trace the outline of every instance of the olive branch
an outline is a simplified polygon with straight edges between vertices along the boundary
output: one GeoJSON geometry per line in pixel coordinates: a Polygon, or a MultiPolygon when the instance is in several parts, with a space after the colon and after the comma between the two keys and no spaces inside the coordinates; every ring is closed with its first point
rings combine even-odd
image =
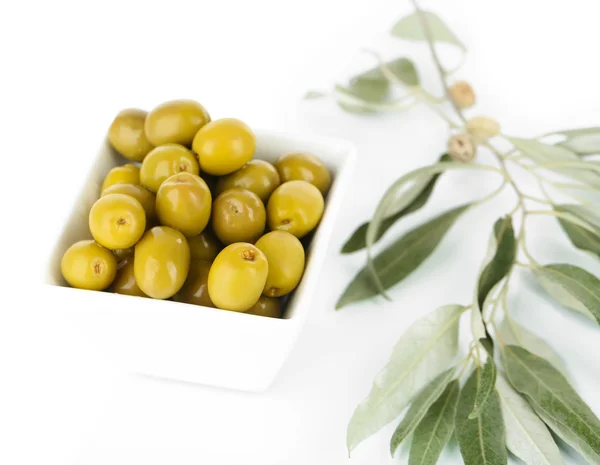
{"type": "Polygon", "coordinates": [[[337,309],[379,295],[389,299],[386,291],[410,275],[432,254],[454,223],[466,212],[483,204],[510,188],[516,199],[514,207],[495,222],[470,305],[446,305],[412,324],[397,343],[388,362],[377,377],[368,396],[358,405],[348,425],[347,444],[349,451],[390,422],[399,418],[408,406],[390,441],[391,455],[410,436],[409,465],[435,464],[452,435],[456,436],[465,464],[507,464],[507,449],[527,464],[564,464],[551,431],[582,455],[589,463],[600,464],[600,420],[571,386],[562,360],[547,343],[511,318],[508,301],[510,284],[518,267],[531,272],[543,289],[560,304],[600,323],[600,279],[582,268],[567,263],[540,264],[527,247],[527,221],[535,214],[555,217],[574,247],[600,258],[600,216],[589,194],[600,192],[600,163],[587,156],[600,153],[600,128],[568,129],[526,139],[504,135],[495,119],[479,116],[468,118],[464,112],[475,104],[476,96],[468,82],[448,82],[464,61],[466,47],[436,14],[421,10],[416,0],[411,0],[415,11],[395,24],[391,34],[399,38],[426,42],[445,94],[439,99],[421,86],[415,64],[405,57],[386,62],[374,51],[370,52],[379,64],[328,93],[311,91],[306,96],[309,100],[331,95],[344,110],[355,113],[403,112],[417,105],[426,105],[448,124],[452,134],[439,161],[403,175],[386,190],[370,221],[360,225],[343,246],[342,254],[366,249],[367,261],[340,297],[337,309]],[[451,208],[400,237],[376,254],[373,248],[393,224],[425,207],[441,175],[449,170],[487,170],[499,175],[499,187],[480,199],[451,208]],[[442,65],[435,46],[442,41],[461,49],[461,64],[448,72],[442,65]],[[469,314],[472,337],[466,356],[457,362],[459,323],[464,314],[469,314]],[[527,172],[539,188],[536,194],[527,193],[511,174],[512,167],[527,172]],[[490,151],[497,164],[491,165],[476,161],[478,151],[490,151]],[[551,194],[552,189],[572,198],[570,203],[558,203],[551,194]],[[511,146],[509,150],[498,149],[495,140],[511,146]],[[392,87],[403,92],[399,98],[391,96],[392,87]]]}

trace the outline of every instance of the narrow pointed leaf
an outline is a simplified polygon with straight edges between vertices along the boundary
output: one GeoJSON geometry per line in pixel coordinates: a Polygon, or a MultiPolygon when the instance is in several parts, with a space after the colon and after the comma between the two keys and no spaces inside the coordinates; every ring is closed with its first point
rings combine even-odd
{"type": "Polygon", "coordinates": [[[600,153],[600,127],[592,127],[588,128],[560,131],[555,132],[554,134],[560,134],[565,136],[566,140],[558,144],[559,145],[572,151],[581,156],[591,155],[600,153]]]}
{"type": "MultiPolygon", "coordinates": [[[[399,20],[393,27],[391,33],[394,36],[404,39],[411,40],[426,41],[427,37],[423,29],[419,14],[416,12],[399,20]]],[[[422,12],[430,30],[434,41],[448,43],[457,46],[464,51],[466,51],[466,47],[436,14],[426,11],[422,12]]]]}
{"type": "Polygon", "coordinates": [[[495,388],[497,374],[497,370],[494,362],[492,358],[489,356],[483,368],[478,368],[475,370],[477,378],[477,390],[472,411],[467,418],[471,419],[477,418],[482,412],[491,394],[495,388]]]}
{"type": "Polygon", "coordinates": [[[599,235],[580,225],[562,218],[557,218],[562,228],[565,232],[573,245],[581,250],[585,251],[596,257],[600,257],[600,235],[599,235]]]}
{"type": "Polygon", "coordinates": [[[578,219],[583,222],[583,224],[597,234],[600,233],[600,214],[597,208],[579,204],[563,204],[555,206],[555,210],[573,215],[578,219]]]}
{"type": "Polygon", "coordinates": [[[509,138],[515,147],[522,153],[538,164],[554,163],[559,162],[572,163],[573,167],[562,166],[550,167],[548,169],[582,182],[590,186],[600,189],[600,176],[595,172],[589,172],[596,165],[582,163],[577,155],[564,147],[549,145],[533,139],[529,139],[509,138]],[[574,167],[579,163],[580,166],[574,167]]]}
{"type": "Polygon", "coordinates": [[[418,425],[414,432],[409,455],[409,465],[435,465],[443,449],[450,439],[454,430],[454,420],[459,393],[460,389],[458,379],[450,382],[441,396],[429,409],[425,416],[418,425]]]}
{"type": "Polygon", "coordinates": [[[507,456],[504,433],[504,426],[498,393],[494,390],[491,394],[480,415],[473,419],[469,419],[477,393],[477,374],[473,371],[460,394],[455,420],[456,436],[465,465],[507,465],[507,456]]]}
{"type": "Polygon", "coordinates": [[[528,465],[560,465],[564,463],[558,448],[546,426],[524,398],[516,392],[503,376],[499,376],[497,380],[497,389],[501,402],[506,433],[506,444],[510,451],[528,465]]]}
{"type": "Polygon", "coordinates": [[[464,307],[456,305],[448,305],[438,309],[412,324],[397,343],[387,364],[375,379],[369,395],[357,407],[350,421],[347,431],[347,444],[349,451],[353,450],[358,444],[398,417],[417,393],[437,376],[451,365],[458,350],[458,323],[464,307]]]}
{"type": "MultiPolygon", "coordinates": [[[[413,62],[407,58],[401,57],[385,63],[385,67],[395,75],[400,80],[409,86],[417,86],[420,80],[418,73],[413,62]]],[[[380,66],[377,66],[355,77],[351,81],[351,83],[361,80],[381,81],[383,82],[390,83],[382,71],[380,66]]]]}
{"type": "Polygon", "coordinates": [[[481,308],[488,294],[492,289],[501,279],[505,277],[513,265],[516,252],[516,242],[511,216],[507,216],[497,220],[494,226],[493,240],[490,244],[489,259],[479,278],[478,291],[478,303],[481,308]]]}
{"type": "Polygon", "coordinates": [[[390,448],[391,455],[393,456],[397,448],[406,437],[411,434],[426,414],[431,405],[437,400],[444,391],[454,374],[454,367],[439,375],[415,397],[410,408],[396,429],[391,439],[390,448]]]}
{"type": "Polygon", "coordinates": [[[539,283],[548,293],[551,296],[561,304],[566,307],[581,313],[591,319],[600,323],[600,280],[588,272],[576,266],[567,264],[552,264],[534,269],[534,275],[539,283]]]}
{"type": "Polygon", "coordinates": [[[586,457],[590,456],[595,458],[594,463],[598,463],[597,459],[600,455],[600,421],[595,414],[571,386],[565,377],[547,361],[518,346],[505,346],[503,353],[507,376],[510,382],[515,389],[526,397],[532,407],[559,436],[578,450],[584,452],[586,457]]]}
{"type": "MultiPolygon", "coordinates": [[[[471,204],[467,204],[453,209],[444,213],[409,232],[394,242],[374,257],[373,263],[384,289],[388,289],[403,280],[419,267],[434,251],[445,235],[462,213],[466,211],[471,204]]],[[[348,286],[336,304],[336,308],[339,309],[349,304],[370,298],[379,294],[377,286],[373,282],[371,271],[368,267],[363,267],[348,286]]]]}
{"type": "Polygon", "coordinates": [[[545,359],[565,375],[567,371],[562,359],[545,341],[529,331],[524,327],[515,322],[504,319],[499,327],[499,332],[503,343],[507,345],[518,345],[523,347],[534,354],[545,359]]]}
{"type": "MultiPolygon", "coordinates": [[[[407,189],[397,196],[397,200],[390,207],[390,215],[383,220],[375,239],[375,243],[383,236],[385,232],[399,220],[405,216],[415,212],[422,208],[427,202],[432,193],[436,183],[441,173],[437,173],[431,176],[424,176],[407,189]]],[[[351,253],[362,249],[366,247],[366,233],[369,226],[370,222],[366,222],[359,226],[344,245],[341,251],[343,253],[351,253]]],[[[440,161],[449,161],[449,156],[445,154],[440,159],[440,161]]]]}

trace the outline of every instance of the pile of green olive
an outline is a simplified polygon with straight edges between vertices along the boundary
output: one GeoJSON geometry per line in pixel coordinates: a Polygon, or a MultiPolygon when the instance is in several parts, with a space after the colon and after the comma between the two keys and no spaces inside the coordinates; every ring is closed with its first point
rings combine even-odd
{"type": "Polygon", "coordinates": [[[324,209],[324,198],[332,183],[330,171],[317,156],[303,152],[283,153],[274,164],[254,158],[257,143],[253,131],[241,120],[230,118],[212,120],[203,106],[192,100],[176,100],[161,104],[148,113],[138,109],[124,109],[115,118],[108,131],[108,139],[113,149],[130,162],[111,169],[105,176],[99,198],[89,211],[89,227],[93,240],[82,240],[72,245],[65,253],[61,262],[62,275],[71,287],[162,299],[272,317],[282,317],[281,298],[296,289],[304,273],[305,253],[301,238],[306,237],[320,222],[324,209]]]}

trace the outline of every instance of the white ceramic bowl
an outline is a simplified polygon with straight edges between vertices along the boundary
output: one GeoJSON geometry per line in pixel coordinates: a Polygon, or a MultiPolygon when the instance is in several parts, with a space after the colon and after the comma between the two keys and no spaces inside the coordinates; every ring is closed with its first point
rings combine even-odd
{"type": "Polygon", "coordinates": [[[105,141],[99,151],[49,259],[47,278],[48,304],[60,306],[87,338],[91,339],[120,366],[130,372],[183,381],[249,391],[263,391],[272,383],[298,337],[307,314],[317,304],[312,301],[343,194],[349,187],[356,155],[354,147],[345,141],[258,131],[256,158],[273,161],[285,151],[300,150],[317,154],[333,172],[333,185],[327,197],[324,214],[307,251],[306,269],[302,280],[289,302],[284,319],[275,319],[179,303],[100,292],[74,289],[67,286],[60,273],[60,261],[65,250],[76,241],[91,238],[88,228],[88,212],[98,196],[104,176],[111,168],[125,162],[105,141]]]}

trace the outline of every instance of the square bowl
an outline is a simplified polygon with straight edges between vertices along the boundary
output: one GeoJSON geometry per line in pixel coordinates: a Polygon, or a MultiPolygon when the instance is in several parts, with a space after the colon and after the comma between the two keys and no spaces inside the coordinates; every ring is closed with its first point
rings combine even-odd
{"type": "Polygon", "coordinates": [[[66,249],[76,241],[91,238],[88,226],[89,210],[98,197],[104,176],[112,168],[125,162],[105,140],[94,160],[92,166],[61,232],[58,236],[48,262],[44,291],[48,293],[46,302],[61,307],[66,317],[88,339],[123,369],[129,372],[182,381],[247,391],[264,391],[272,383],[297,340],[308,312],[314,306],[312,300],[344,193],[349,188],[356,156],[355,148],[347,141],[311,136],[303,136],[256,130],[256,158],[272,162],[286,151],[305,151],[318,155],[331,170],[334,182],[325,200],[324,213],[306,251],[306,264],[304,276],[288,302],[282,320],[175,302],[70,288],[65,282],[60,272],[60,261],[66,249]]]}

